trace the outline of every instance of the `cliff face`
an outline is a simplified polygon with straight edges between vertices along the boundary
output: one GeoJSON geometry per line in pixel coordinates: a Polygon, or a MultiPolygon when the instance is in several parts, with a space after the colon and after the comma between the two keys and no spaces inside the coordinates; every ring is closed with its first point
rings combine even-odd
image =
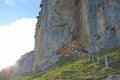
{"type": "Polygon", "coordinates": [[[4,69],[0,72],[0,80],[18,80],[17,77],[23,75],[23,74],[32,72],[33,64],[33,62],[34,58],[33,60],[34,56],[34,51],[30,51],[32,52],[29,52],[25,54],[22,56],[21,57],[16,63],[15,65],[8,67],[4,69]]]}
{"type": "MultiPolygon", "coordinates": [[[[120,14],[119,16],[120,10],[120,0],[43,0],[40,6],[41,8],[41,10],[38,17],[38,21],[36,25],[35,44],[34,57],[33,70],[40,70],[43,62],[44,63],[45,63],[44,59],[45,60],[57,55],[58,53],[59,55],[61,51],[60,51],[64,44],[68,44],[70,48],[72,45],[71,43],[76,40],[84,50],[91,52],[95,52],[100,50],[106,48],[120,47],[120,14]]],[[[46,64],[48,68],[51,65],[47,65],[47,62],[46,64]]],[[[57,58],[54,62],[52,63],[56,62],[57,58]]]]}
{"type": "Polygon", "coordinates": [[[34,55],[34,51],[30,51],[32,52],[29,52],[22,56],[21,57],[16,63],[16,65],[14,67],[12,75],[21,75],[25,73],[32,72],[33,62],[34,55]]]}
{"type": "Polygon", "coordinates": [[[91,36],[91,48],[90,49],[93,51],[93,49],[91,49],[91,48],[94,48],[95,47],[95,50],[98,50],[99,51],[100,49],[104,49],[104,48],[113,48],[113,47],[119,47],[120,46],[120,15],[119,14],[120,13],[120,0],[91,0],[92,1],[88,0],[86,3],[87,3],[87,6],[88,8],[87,8],[88,13],[87,14],[88,14],[88,25],[89,25],[89,32],[90,32],[90,36],[91,36]],[[94,1],[94,2],[93,1],[94,1]]]}
{"type": "Polygon", "coordinates": [[[61,53],[62,55],[67,54],[73,53],[90,52],[97,52],[101,50],[102,49],[106,49],[111,48],[120,47],[120,0],[42,0],[41,5],[40,3],[41,10],[38,17],[37,18],[38,20],[36,25],[35,42],[35,46],[34,51],[30,52],[29,53],[22,56],[20,60],[18,60],[15,66],[12,66],[5,69],[0,73],[3,77],[1,78],[0,79],[4,79],[9,80],[12,74],[13,75],[21,75],[28,72],[36,71],[42,71],[42,72],[46,70],[52,66],[55,66],[55,64],[58,60],[58,56],[59,57],[61,53]]]}

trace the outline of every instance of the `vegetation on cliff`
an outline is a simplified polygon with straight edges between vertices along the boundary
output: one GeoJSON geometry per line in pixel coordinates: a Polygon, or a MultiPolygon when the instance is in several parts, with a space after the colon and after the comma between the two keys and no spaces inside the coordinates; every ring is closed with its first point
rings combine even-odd
{"type": "Polygon", "coordinates": [[[73,57],[69,56],[71,57],[64,57],[60,58],[59,63],[58,61],[58,66],[50,70],[42,75],[38,72],[30,73],[23,76],[18,79],[21,80],[97,80],[106,78],[110,76],[116,75],[120,75],[120,67],[119,69],[120,65],[119,66],[120,62],[120,58],[119,60],[120,54],[120,49],[114,49],[110,50],[102,51],[99,53],[100,57],[100,61],[101,61],[99,65],[97,62],[92,62],[87,60],[89,59],[81,58],[80,58],[72,59],[76,57],[71,58],[73,57]],[[104,58],[105,56],[109,56],[108,57],[110,61],[109,62],[109,66],[113,68],[106,68],[102,65],[100,64],[104,63],[104,58]]]}

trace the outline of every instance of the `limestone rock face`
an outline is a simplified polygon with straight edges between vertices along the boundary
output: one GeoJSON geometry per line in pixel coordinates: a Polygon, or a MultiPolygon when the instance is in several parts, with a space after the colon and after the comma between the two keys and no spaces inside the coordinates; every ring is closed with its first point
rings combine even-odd
{"type": "Polygon", "coordinates": [[[16,63],[15,65],[8,67],[4,69],[0,72],[0,80],[18,80],[17,77],[22,75],[26,73],[32,72],[33,64],[34,60],[33,62],[34,58],[33,60],[34,56],[34,51],[30,51],[32,52],[29,52],[25,54],[22,56],[21,57],[16,63]]]}
{"type": "MultiPolygon", "coordinates": [[[[59,54],[71,53],[72,50],[74,54],[78,52],[76,51],[79,51],[79,55],[82,51],[84,57],[86,52],[96,52],[101,50],[102,49],[120,47],[120,0],[42,0],[41,5],[40,3],[41,10],[38,17],[37,18],[38,20],[36,25],[35,40],[35,46],[34,51],[28,53],[22,56],[20,60],[17,61],[16,65],[9,68],[4,69],[2,73],[5,74],[7,73],[7,70],[9,70],[8,76],[12,76],[9,74],[17,75],[21,75],[28,72],[35,71],[41,71],[43,72],[52,66],[58,61],[58,57],[62,55],[59,54]]],[[[113,80],[112,77],[108,77],[108,79],[113,80]]],[[[117,80],[120,77],[116,77],[117,80]]]]}
{"type": "Polygon", "coordinates": [[[89,30],[91,38],[91,46],[90,50],[92,51],[96,50],[99,51],[101,49],[107,48],[120,47],[120,14],[119,16],[120,10],[120,0],[86,0],[87,5],[88,19],[89,30]]]}
{"type": "Polygon", "coordinates": [[[87,37],[82,36],[80,36],[84,38],[81,39],[83,39],[87,42],[85,44],[89,43],[89,36],[87,27],[86,22],[87,24],[87,17],[83,17],[84,23],[80,22],[82,21],[80,17],[80,15],[87,15],[85,9],[82,13],[81,7],[82,5],[84,6],[83,9],[85,8],[85,3],[84,1],[76,0],[43,0],[42,3],[42,9],[39,16],[38,17],[38,21],[36,26],[35,43],[35,58],[34,67],[32,68],[36,69],[36,67],[40,66],[40,65],[42,62],[44,60],[52,57],[55,56],[55,53],[59,53],[59,51],[62,45],[65,43],[72,42],[70,41],[75,38],[79,38],[81,37],[78,35],[83,34],[87,37]],[[80,33],[80,29],[83,27],[79,25],[84,25],[83,31],[81,30],[82,33],[80,33]]]}
{"type": "Polygon", "coordinates": [[[105,79],[102,80],[120,80],[120,76],[111,76],[105,79]]]}
{"type": "Polygon", "coordinates": [[[100,50],[106,48],[120,47],[120,4],[120,0],[42,0],[40,7],[41,7],[41,10],[38,17],[38,21],[36,25],[35,43],[34,58],[33,70],[40,70],[40,68],[45,60],[55,56],[60,53],[60,48],[61,50],[62,45],[70,43],[73,41],[77,39],[83,49],[84,48],[86,51],[91,52],[95,52],[100,50]]]}
{"type": "Polygon", "coordinates": [[[13,72],[12,74],[15,75],[21,75],[28,72],[32,72],[33,62],[34,55],[34,51],[32,51],[24,55],[19,59],[14,67],[13,72]]]}

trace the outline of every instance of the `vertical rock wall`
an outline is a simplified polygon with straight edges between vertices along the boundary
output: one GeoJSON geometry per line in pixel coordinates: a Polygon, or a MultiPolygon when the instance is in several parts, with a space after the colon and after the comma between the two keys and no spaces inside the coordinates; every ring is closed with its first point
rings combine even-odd
{"type": "Polygon", "coordinates": [[[88,15],[89,29],[91,37],[91,42],[92,40],[91,45],[92,47],[90,48],[92,52],[93,51],[99,51],[101,49],[108,48],[119,47],[120,45],[120,23],[119,25],[120,18],[119,11],[120,13],[119,9],[120,11],[120,0],[87,0],[87,5],[88,9],[87,7],[88,15]]]}
{"type": "Polygon", "coordinates": [[[82,47],[86,50],[90,52],[95,52],[100,50],[104,48],[107,48],[120,47],[120,14],[119,16],[120,10],[120,0],[43,0],[41,3],[40,8],[41,6],[41,10],[38,17],[38,21],[36,25],[35,43],[35,47],[34,54],[35,55],[34,60],[33,70],[40,70],[40,69],[42,65],[45,61],[43,60],[49,59],[54,56],[55,56],[60,53],[60,48],[61,50],[62,45],[67,44],[71,42],[76,39],[78,40],[82,47]]]}
{"type": "Polygon", "coordinates": [[[30,51],[32,52],[29,52],[22,56],[16,63],[16,65],[15,65],[12,73],[9,74],[12,75],[21,75],[25,73],[32,72],[33,65],[34,51],[30,51]]]}

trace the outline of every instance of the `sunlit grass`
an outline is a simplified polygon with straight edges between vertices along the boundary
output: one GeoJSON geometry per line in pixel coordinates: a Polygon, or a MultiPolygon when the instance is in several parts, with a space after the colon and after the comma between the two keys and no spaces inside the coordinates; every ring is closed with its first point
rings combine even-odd
{"type": "MultiPolygon", "coordinates": [[[[61,57],[58,63],[58,67],[55,67],[55,68],[40,76],[38,71],[38,73],[33,73],[27,74],[21,77],[19,80],[56,80],[54,79],[59,80],[100,80],[109,76],[114,75],[120,75],[120,73],[117,71],[111,70],[113,69],[105,68],[105,67],[101,65],[96,62],[92,62],[88,61],[88,59],[83,58],[79,58],[78,60],[77,56],[76,59],[72,59],[76,57],[69,56],[71,57],[61,57]]],[[[115,69],[118,70],[120,70],[119,67],[120,69],[120,60],[119,62],[120,58],[119,59],[120,55],[120,49],[113,49],[109,51],[101,51],[99,54],[101,63],[104,63],[104,57],[107,56],[108,56],[109,60],[109,65],[115,69]]]]}

